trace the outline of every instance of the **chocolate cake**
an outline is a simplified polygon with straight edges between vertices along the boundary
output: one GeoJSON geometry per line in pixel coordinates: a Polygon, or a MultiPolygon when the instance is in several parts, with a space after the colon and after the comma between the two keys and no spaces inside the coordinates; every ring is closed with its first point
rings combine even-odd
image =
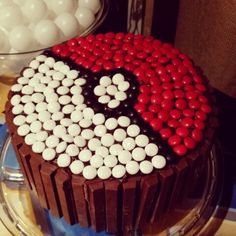
{"type": "Polygon", "coordinates": [[[49,209],[54,216],[63,217],[70,224],[78,223],[84,227],[92,227],[96,231],[105,230],[109,233],[120,233],[142,228],[145,224],[154,222],[170,212],[180,202],[193,191],[192,187],[197,181],[213,143],[217,122],[211,92],[205,78],[188,57],[175,48],[152,37],[120,33],[108,33],[75,38],[63,44],[58,45],[38,56],[24,69],[9,93],[6,109],[6,118],[15,151],[27,184],[37,195],[42,207],[49,209]]]}

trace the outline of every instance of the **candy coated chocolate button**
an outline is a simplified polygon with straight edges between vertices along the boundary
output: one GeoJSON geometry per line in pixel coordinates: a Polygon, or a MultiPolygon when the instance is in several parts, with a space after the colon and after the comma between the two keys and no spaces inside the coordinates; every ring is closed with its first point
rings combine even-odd
{"type": "Polygon", "coordinates": [[[133,150],[135,146],[135,142],[133,138],[127,137],[129,138],[125,138],[122,143],[122,145],[124,149],[129,151],[133,150]]]}
{"type": "Polygon", "coordinates": [[[202,132],[202,131],[198,129],[194,129],[192,132],[192,138],[196,141],[201,141],[203,137],[202,132]]]}
{"type": "Polygon", "coordinates": [[[160,155],[157,155],[153,157],[151,161],[154,168],[159,169],[161,169],[165,167],[166,165],[166,160],[164,156],[160,155]]]}
{"type": "Polygon", "coordinates": [[[42,155],[44,160],[50,161],[54,159],[56,155],[56,153],[54,149],[50,148],[46,148],[43,152],[42,155]]]}
{"type": "Polygon", "coordinates": [[[109,167],[111,168],[117,165],[118,161],[116,156],[112,155],[106,155],[104,158],[104,164],[109,167]]]}
{"type": "Polygon", "coordinates": [[[161,129],[163,125],[163,123],[160,119],[156,118],[154,119],[152,119],[150,123],[152,127],[155,131],[157,131],[161,129]]]}
{"type": "Polygon", "coordinates": [[[182,125],[183,126],[188,128],[192,126],[193,123],[193,119],[191,118],[186,117],[188,118],[183,118],[181,123],[182,125]]]}
{"type": "Polygon", "coordinates": [[[104,145],[106,147],[111,147],[109,146],[113,145],[114,141],[114,139],[113,135],[109,134],[106,134],[101,137],[101,141],[102,145],[104,145]]]}
{"type": "Polygon", "coordinates": [[[83,171],[84,167],[83,161],[82,163],[80,160],[74,160],[70,165],[69,167],[72,173],[75,174],[79,174],[83,171]]]}
{"type": "Polygon", "coordinates": [[[85,166],[82,173],[83,173],[84,178],[85,178],[89,180],[94,179],[96,177],[97,173],[96,168],[95,168],[91,166],[85,166]]]}
{"type": "Polygon", "coordinates": [[[124,176],[126,172],[126,171],[125,167],[122,165],[116,165],[112,170],[112,176],[116,178],[120,178],[124,176]]]}
{"type": "Polygon", "coordinates": [[[181,110],[185,109],[187,105],[186,101],[183,99],[177,99],[175,102],[175,107],[181,110]]]}
{"type": "Polygon", "coordinates": [[[140,165],[140,171],[144,174],[150,174],[153,170],[153,166],[151,162],[147,160],[145,160],[141,162],[140,165]]]}
{"type": "Polygon", "coordinates": [[[118,159],[121,164],[125,164],[130,161],[131,161],[132,157],[131,153],[127,150],[124,150],[120,152],[118,156],[118,159]]]}
{"type": "Polygon", "coordinates": [[[192,149],[196,147],[196,143],[193,139],[189,137],[185,137],[184,139],[184,143],[187,148],[192,149]]]}
{"type": "Polygon", "coordinates": [[[138,173],[139,169],[139,165],[138,162],[134,161],[130,161],[128,162],[127,162],[126,166],[126,170],[130,175],[134,175],[138,173]]]}
{"type": "Polygon", "coordinates": [[[179,119],[180,118],[182,113],[181,112],[181,111],[177,109],[174,109],[170,111],[170,116],[174,119],[179,119]]]}
{"type": "Polygon", "coordinates": [[[137,148],[133,149],[132,154],[132,158],[136,161],[141,161],[145,159],[146,155],[146,153],[144,149],[140,147],[135,147],[137,148]]]}
{"type": "Polygon", "coordinates": [[[178,127],[176,130],[176,134],[177,134],[181,137],[187,137],[189,134],[189,130],[185,127],[178,127]]]}
{"type": "Polygon", "coordinates": [[[186,146],[182,144],[180,144],[174,147],[174,151],[177,155],[182,156],[186,154],[187,150],[186,146]]]}
{"type": "Polygon", "coordinates": [[[181,140],[180,136],[178,135],[173,135],[168,139],[168,142],[171,146],[175,146],[179,144],[180,144],[181,140]]]}
{"type": "Polygon", "coordinates": [[[66,167],[70,165],[71,159],[69,155],[67,154],[60,154],[58,157],[57,161],[57,165],[60,167],[66,167]]]}
{"type": "Polygon", "coordinates": [[[170,137],[172,133],[171,131],[172,130],[168,128],[164,128],[159,131],[163,139],[166,139],[170,137]]]}
{"type": "Polygon", "coordinates": [[[101,166],[97,171],[98,176],[99,178],[104,180],[109,178],[110,177],[112,173],[110,168],[106,166],[101,166]]]}
{"type": "Polygon", "coordinates": [[[164,122],[168,120],[169,118],[169,113],[167,111],[163,110],[161,110],[158,114],[158,118],[162,121],[164,122]]]}

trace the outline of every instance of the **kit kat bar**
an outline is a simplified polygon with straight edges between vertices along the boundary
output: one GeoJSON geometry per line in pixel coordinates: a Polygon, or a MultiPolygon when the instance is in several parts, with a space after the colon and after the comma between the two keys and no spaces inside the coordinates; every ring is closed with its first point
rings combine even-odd
{"type": "Polygon", "coordinates": [[[182,191],[181,193],[182,185],[183,187],[186,183],[187,179],[186,179],[188,172],[188,165],[186,159],[181,159],[177,165],[173,167],[173,169],[175,173],[176,179],[175,177],[175,182],[173,187],[171,196],[167,207],[167,211],[166,213],[170,212],[176,205],[179,195],[181,198],[182,194],[182,191]]]}
{"type": "Polygon", "coordinates": [[[108,180],[104,182],[105,186],[105,199],[106,205],[105,203],[106,210],[106,231],[113,234],[118,232],[118,218],[119,208],[122,206],[118,206],[118,200],[120,193],[120,181],[116,180],[108,180]]]}
{"type": "Polygon", "coordinates": [[[56,185],[54,177],[58,168],[54,165],[51,164],[47,162],[44,162],[41,167],[40,173],[41,173],[42,182],[44,187],[45,193],[46,193],[48,202],[49,208],[53,215],[57,217],[61,217],[62,216],[61,205],[60,207],[59,197],[57,191],[56,185]]]}
{"type": "Polygon", "coordinates": [[[59,198],[60,204],[62,210],[63,216],[66,222],[70,224],[74,224],[77,223],[76,211],[74,201],[72,192],[71,179],[69,175],[65,170],[59,169],[58,169],[55,175],[56,185],[59,198]]]}
{"type": "Polygon", "coordinates": [[[85,227],[89,227],[90,225],[90,223],[88,211],[88,204],[86,200],[85,199],[85,188],[84,190],[85,181],[86,181],[84,177],[82,176],[72,175],[72,187],[75,205],[78,222],[79,222],[80,226],[85,227]]]}
{"type": "Polygon", "coordinates": [[[88,193],[89,199],[89,203],[90,215],[91,225],[94,230],[98,232],[105,229],[106,228],[105,203],[105,191],[103,182],[94,180],[96,181],[89,181],[87,184],[88,193]]]}
{"type": "Polygon", "coordinates": [[[161,215],[163,215],[165,213],[165,209],[167,204],[169,200],[170,191],[172,191],[172,188],[175,176],[174,178],[173,170],[171,169],[167,169],[169,170],[164,170],[159,172],[160,190],[157,196],[156,204],[155,204],[153,212],[150,220],[152,223],[156,221],[158,219],[160,219],[161,215]]]}
{"type": "Polygon", "coordinates": [[[133,230],[135,215],[135,210],[138,211],[136,202],[139,201],[138,194],[139,189],[140,177],[132,177],[122,184],[122,200],[123,204],[122,209],[122,228],[124,232],[128,232],[131,230],[133,230]]]}
{"type": "Polygon", "coordinates": [[[154,200],[155,195],[158,190],[158,178],[156,174],[152,174],[151,176],[146,176],[142,177],[141,184],[140,183],[141,193],[142,193],[140,197],[139,209],[136,218],[135,227],[136,229],[140,229],[148,220],[150,217],[151,207],[154,200]]]}
{"type": "Polygon", "coordinates": [[[32,152],[31,154],[30,152],[31,157],[29,161],[31,166],[32,171],[35,183],[35,185],[39,200],[40,203],[43,208],[49,208],[49,207],[45,191],[41,176],[40,169],[41,171],[41,167],[44,161],[42,157],[40,157],[42,156],[37,154],[32,152]]]}

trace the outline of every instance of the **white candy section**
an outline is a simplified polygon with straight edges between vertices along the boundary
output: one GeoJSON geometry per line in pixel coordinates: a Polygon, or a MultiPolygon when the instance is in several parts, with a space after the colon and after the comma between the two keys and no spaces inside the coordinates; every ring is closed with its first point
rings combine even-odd
{"type": "Polygon", "coordinates": [[[101,5],[99,0],[82,0],[84,1],[76,0],[14,0],[16,1],[9,0],[5,1],[1,0],[0,3],[0,53],[19,52],[26,52],[30,50],[36,50],[51,46],[69,39],[80,34],[94,22],[96,18],[96,13],[100,10],[101,5]]]}
{"type": "Polygon", "coordinates": [[[118,73],[111,78],[108,76],[104,76],[100,78],[99,85],[97,85],[94,89],[94,94],[99,97],[98,98],[98,102],[102,104],[107,104],[108,108],[114,109],[118,107],[122,101],[123,101],[127,98],[127,94],[125,92],[129,89],[130,85],[129,82],[125,81],[125,77],[122,74],[118,73]]]}
{"type": "MultiPolygon", "coordinates": [[[[80,77],[79,72],[70,68],[61,61],[56,61],[51,57],[40,55],[34,61],[30,63],[30,67],[24,70],[22,77],[18,78],[17,83],[12,87],[12,91],[16,93],[10,101],[13,107],[12,111],[15,116],[12,122],[18,127],[17,131],[18,135],[23,136],[27,145],[32,145],[32,150],[36,153],[41,153],[43,158],[48,161],[54,160],[59,167],[69,167],[72,173],[77,174],[81,174],[87,179],[92,179],[96,177],[103,179],[107,179],[111,177],[120,178],[127,174],[134,175],[140,171],[144,174],[148,174],[152,172],[153,168],[160,169],[166,165],[166,159],[162,156],[158,154],[158,146],[154,143],[150,142],[148,136],[142,134],[142,129],[137,125],[132,123],[129,117],[125,116],[107,118],[101,113],[95,113],[91,107],[87,107],[85,103],[85,98],[82,93],[83,87],[86,83],[85,79],[80,77]]],[[[125,82],[122,74],[116,74],[111,78],[104,76],[100,79],[100,86],[104,88],[100,90],[100,94],[104,93],[116,95],[112,91],[118,91],[117,87],[121,84],[125,82]],[[109,91],[109,86],[115,86],[109,91]]],[[[129,85],[125,86],[128,90],[129,85]]]]}

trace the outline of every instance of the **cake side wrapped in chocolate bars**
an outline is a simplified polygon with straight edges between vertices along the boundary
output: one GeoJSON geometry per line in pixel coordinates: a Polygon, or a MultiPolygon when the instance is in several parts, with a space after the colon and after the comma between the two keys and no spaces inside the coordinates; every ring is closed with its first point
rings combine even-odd
{"type": "Polygon", "coordinates": [[[168,215],[183,199],[192,194],[198,185],[199,174],[204,169],[206,156],[209,152],[213,143],[216,124],[214,107],[208,89],[207,81],[197,70],[191,60],[177,49],[156,39],[139,35],[116,33],[108,33],[76,38],[56,46],[33,59],[23,71],[10,91],[6,108],[6,118],[16,155],[28,185],[37,195],[43,208],[50,209],[54,216],[63,217],[70,224],[78,223],[85,228],[91,226],[96,231],[105,230],[110,233],[130,232],[142,228],[145,224],[155,222],[168,215]]]}

